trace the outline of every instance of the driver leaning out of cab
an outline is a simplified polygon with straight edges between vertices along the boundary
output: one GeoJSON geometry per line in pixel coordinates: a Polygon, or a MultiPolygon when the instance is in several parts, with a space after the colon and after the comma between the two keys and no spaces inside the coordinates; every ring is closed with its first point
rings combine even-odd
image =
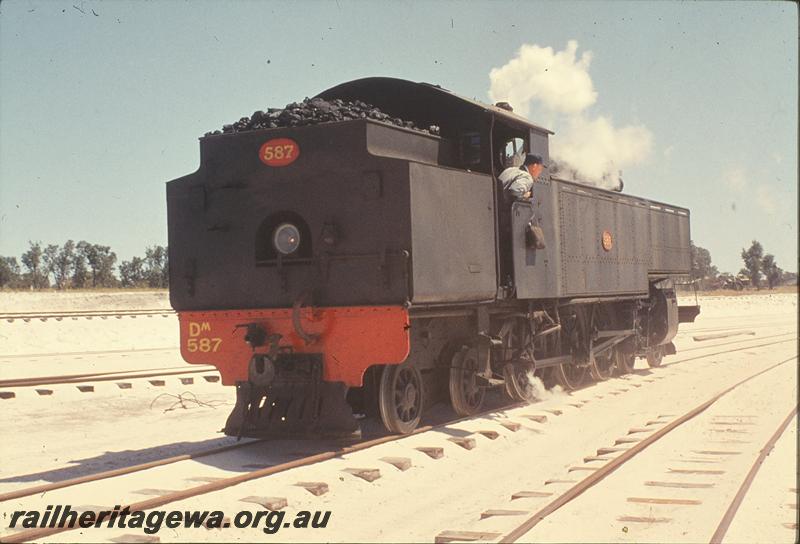
{"type": "Polygon", "coordinates": [[[500,174],[499,179],[503,188],[504,199],[507,205],[509,205],[518,200],[528,200],[532,198],[532,190],[534,182],[542,173],[544,167],[541,155],[527,153],[522,165],[518,167],[514,166],[507,168],[500,174]]]}

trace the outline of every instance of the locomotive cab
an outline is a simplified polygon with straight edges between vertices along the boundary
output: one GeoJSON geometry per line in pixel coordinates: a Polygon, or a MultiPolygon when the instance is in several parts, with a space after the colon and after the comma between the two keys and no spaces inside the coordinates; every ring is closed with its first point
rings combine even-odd
{"type": "MultiPolygon", "coordinates": [[[[531,202],[510,203],[506,201],[501,182],[496,181],[498,209],[498,266],[500,281],[498,296],[504,298],[513,296],[516,283],[513,257],[516,247],[512,229],[514,224],[513,217],[526,217],[529,224],[532,220],[538,226],[536,215],[540,184],[548,178],[549,150],[548,136],[553,132],[534,126],[524,126],[504,120],[497,120],[492,131],[493,139],[492,144],[494,159],[492,168],[495,179],[507,168],[520,166],[526,153],[535,153],[542,157],[545,168],[538,180],[534,180],[531,202]]],[[[523,225],[519,227],[524,234],[527,225],[523,225]]],[[[502,109],[510,108],[507,104],[502,103],[502,109]]],[[[523,240],[523,247],[530,244],[523,240]]]]}

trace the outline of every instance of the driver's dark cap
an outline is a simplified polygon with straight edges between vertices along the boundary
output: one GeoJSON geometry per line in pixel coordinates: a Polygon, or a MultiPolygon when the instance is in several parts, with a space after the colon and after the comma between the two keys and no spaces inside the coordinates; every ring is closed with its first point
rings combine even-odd
{"type": "Polygon", "coordinates": [[[540,155],[528,153],[525,158],[524,163],[523,161],[523,166],[527,166],[533,164],[541,164],[544,166],[542,157],[540,155]]]}

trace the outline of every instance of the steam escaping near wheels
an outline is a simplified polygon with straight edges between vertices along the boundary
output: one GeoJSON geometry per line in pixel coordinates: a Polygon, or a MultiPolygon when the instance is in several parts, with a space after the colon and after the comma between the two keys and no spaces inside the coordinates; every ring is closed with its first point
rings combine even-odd
{"type": "Polygon", "coordinates": [[[548,389],[542,379],[530,370],[526,372],[526,378],[527,382],[525,387],[526,399],[530,403],[540,402],[546,400],[567,395],[566,391],[561,386],[557,384],[548,389]]]}

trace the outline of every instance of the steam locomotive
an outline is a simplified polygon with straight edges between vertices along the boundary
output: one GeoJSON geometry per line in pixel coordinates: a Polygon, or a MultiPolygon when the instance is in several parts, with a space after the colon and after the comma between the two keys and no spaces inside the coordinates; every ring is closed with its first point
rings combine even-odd
{"type": "Polygon", "coordinates": [[[676,350],[672,344],[679,322],[693,321],[700,307],[678,307],[674,283],[690,273],[689,210],[561,179],[545,170],[533,187],[533,199],[506,204],[496,176],[526,153],[539,154],[548,164],[550,132],[513,113],[506,104],[494,106],[467,99],[439,86],[389,78],[367,78],[344,83],[318,94],[320,102],[372,104],[389,118],[407,122],[392,124],[368,117],[329,122],[210,134],[200,139],[200,169],[167,184],[171,305],[179,314],[181,354],[188,363],[216,365],[224,385],[236,386],[236,404],[224,427],[228,435],[253,437],[353,433],[364,416],[380,420],[390,432],[407,433],[416,428],[429,405],[444,400],[461,416],[478,413],[490,388],[502,388],[511,399],[530,399],[532,380],[538,375],[569,390],[631,370],[636,356],[655,366],[676,350]]]}

